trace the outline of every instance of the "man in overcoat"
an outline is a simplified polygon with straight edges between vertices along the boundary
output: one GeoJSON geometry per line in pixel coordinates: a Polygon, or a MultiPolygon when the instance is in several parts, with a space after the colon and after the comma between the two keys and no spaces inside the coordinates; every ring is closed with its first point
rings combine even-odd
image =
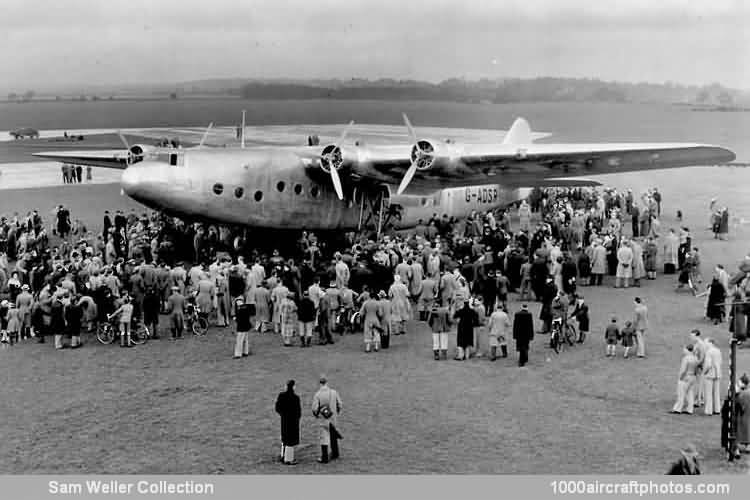
{"type": "Polygon", "coordinates": [[[288,380],[286,391],[279,393],[275,406],[275,411],[280,415],[281,421],[281,439],[282,443],[279,461],[289,465],[296,465],[295,454],[295,448],[299,443],[299,423],[301,416],[301,405],[299,396],[294,393],[295,380],[288,380]]]}
{"type": "Polygon", "coordinates": [[[528,356],[529,344],[533,338],[534,332],[533,316],[528,310],[528,305],[524,303],[521,310],[515,314],[513,326],[513,337],[516,342],[516,348],[519,353],[519,367],[523,367],[528,361],[528,356]]]}

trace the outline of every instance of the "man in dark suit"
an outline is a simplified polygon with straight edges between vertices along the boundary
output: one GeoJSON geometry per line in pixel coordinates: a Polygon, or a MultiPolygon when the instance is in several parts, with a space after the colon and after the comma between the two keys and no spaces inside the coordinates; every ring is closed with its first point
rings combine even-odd
{"type": "Polygon", "coordinates": [[[528,361],[529,342],[533,339],[534,331],[533,316],[528,310],[528,305],[524,303],[521,310],[515,314],[513,326],[513,337],[516,342],[516,347],[519,354],[519,367],[523,367],[528,361]]]}

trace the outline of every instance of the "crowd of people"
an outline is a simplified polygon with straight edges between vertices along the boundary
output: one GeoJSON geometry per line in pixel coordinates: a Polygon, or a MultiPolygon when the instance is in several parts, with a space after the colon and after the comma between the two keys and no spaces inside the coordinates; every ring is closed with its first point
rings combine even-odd
{"type": "MultiPolygon", "coordinates": [[[[687,227],[663,230],[660,223],[662,195],[654,188],[637,197],[629,190],[575,188],[537,190],[517,208],[518,228],[511,229],[511,211],[477,213],[460,220],[436,214],[407,232],[388,228],[382,235],[349,233],[338,247],[306,231],[283,255],[278,249],[267,252],[243,233],[214,225],[191,224],[160,214],[104,213],[101,232],[92,233],[60,205],[51,225],[37,212],[0,218],[0,317],[4,343],[10,344],[34,336],[41,342],[53,335],[56,348],[81,347],[81,335],[116,317],[122,347],[131,347],[130,322],[144,321],[157,339],[164,325],[158,316],[167,315],[166,327],[175,341],[183,335],[186,308],[195,307],[206,320],[225,328],[234,320],[238,334],[234,358],[250,355],[249,332],[272,330],[285,346],[311,347],[315,334],[320,345],[334,344],[334,335],[362,331],[364,351],[372,353],[387,349],[396,338],[407,333],[407,321],[424,321],[432,331],[434,360],[446,360],[450,334],[456,329],[456,360],[466,360],[486,351],[490,360],[508,356],[508,343],[514,338],[521,367],[528,361],[528,348],[536,329],[526,301],[541,301],[540,329],[543,334],[575,318],[578,324],[578,341],[583,343],[589,330],[589,309],[581,293],[581,286],[640,286],[660,273],[677,274],[679,286],[688,285],[695,294],[702,279],[700,254],[687,227]],[[513,292],[521,302],[511,322],[508,299],[513,292]],[[477,331],[481,324],[487,336],[486,345],[480,345],[477,331]]],[[[718,265],[708,291],[707,316],[721,322],[729,309],[738,338],[747,334],[746,309],[723,305],[728,294],[744,301],[749,280],[734,280],[718,265]]],[[[648,321],[645,304],[637,298],[633,318],[620,329],[615,320],[606,330],[607,355],[614,355],[617,342],[643,358],[648,321]]]]}

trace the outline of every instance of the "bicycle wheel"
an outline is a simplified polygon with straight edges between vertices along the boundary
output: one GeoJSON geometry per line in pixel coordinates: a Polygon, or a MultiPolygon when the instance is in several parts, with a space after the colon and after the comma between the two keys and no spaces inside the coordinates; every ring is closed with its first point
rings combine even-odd
{"type": "Polygon", "coordinates": [[[107,323],[101,323],[97,330],[96,336],[100,343],[105,344],[110,344],[114,341],[115,337],[115,331],[111,324],[107,323]]]}
{"type": "Polygon", "coordinates": [[[204,317],[199,317],[192,322],[192,330],[195,336],[203,336],[207,333],[208,327],[208,322],[204,317]]]}
{"type": "Polygon", "coordinates": [[[559,340],[559,333],[555,330],[554,329],[551,333],[550,340],[550,347],[554,350],[556,354],[559,354],[560,343],[559,340]]]}
{"type": "Polygon", "coordinates": [[[573,346],[574,344],[577,340],[577,332],[575,326],[569,323],[567,325],[565,330],[566,334],[566,340],[570,346],[573,346]]]}
{"type": "Polygon", "coordinates": [[[132,329],[131,334],[131,342],[136,345],[140,345],[145,344],[148,340],[150,333],[148,329],[142,322],[138,322],[132,329]]]}

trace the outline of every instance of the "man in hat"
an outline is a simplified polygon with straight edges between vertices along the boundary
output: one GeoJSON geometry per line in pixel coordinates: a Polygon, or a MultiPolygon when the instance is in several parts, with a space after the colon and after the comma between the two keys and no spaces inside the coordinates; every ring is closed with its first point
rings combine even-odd
{"type": "MultiPolygon", "coordinates": [[[[144,293],[142,292],[141,304],[143,316],[143,322],[146,327],[150,329],[152,339],[159,339],[158,327],[159,319],[159,314],[161,307],[161,299],[158,293],[154,287],[150,287],[144,293]]],[[[177,287],[172,287],[172,292],[174,292],[177,287]]]]}
{"type": "Polygon", "coordinates": [[[451,317],[448,307],[438,301],[433,303],[428,317],[426,318],[432,331],[433,347],[434,360],[447,359],[448,341],[448,336],[451,326],[451,317]]]}
{"type": "Polygon", "coordinates": [[[252,327],[252,306],[245,303],[244,297],[240,296],[235,299],[234,307],[235,311],[236,339],[234,351],[234,359],[238,359],[242,357],[246,357],[250,354],[248,334],[252,327]]]}
{"type": "Polygon", "coordinates": [[[185,298],[179,291],[178,287],[174,286],[173,285],[171,294],[167,301],[167,305],[166,312],[169,316],[172,333],[172,339],[175,340],[182,337],[182,333],[184,328],[184,318],[185,298]]]}
{"type": "Polygon", "coordinates": [[[295,380],[289,380],[286,385],[286,391],[280,393],[275,404],[275,411],[280,415],[281,421],[281,439],[282,443],[280,461],[287,465],[296,465],[295,452],[295,448],[299,443],[299,423],[301,416],[301,405],[299,396],[294,393],[295,380]]]}
{"type": "Polygon", "coordinates": [[[327,383],[327,379],[324,374],[319,378],[320,388],[313,397],[312,404],[312,412],[318,422],[319,428],[319,435],[321,450],[321,456],[317,461],[321,463],[326,463],[339,457],[338,441],[341,437],[336,427],[338,424],[337,420],[342,408],[342,404],[341,399],[337,391],[329,387],[327,383]]]}
{"type": "Polygon", "coordinates": [[[516,348],[519,353],[519,367],[523,367],[528,361],[529,344],[533,338],[534,330],[533,316],[528,309],[528,304],[523,303],[521,310],[516,313],[514,317],[513,328],[513,337],[516,342],[516,348]]]}

